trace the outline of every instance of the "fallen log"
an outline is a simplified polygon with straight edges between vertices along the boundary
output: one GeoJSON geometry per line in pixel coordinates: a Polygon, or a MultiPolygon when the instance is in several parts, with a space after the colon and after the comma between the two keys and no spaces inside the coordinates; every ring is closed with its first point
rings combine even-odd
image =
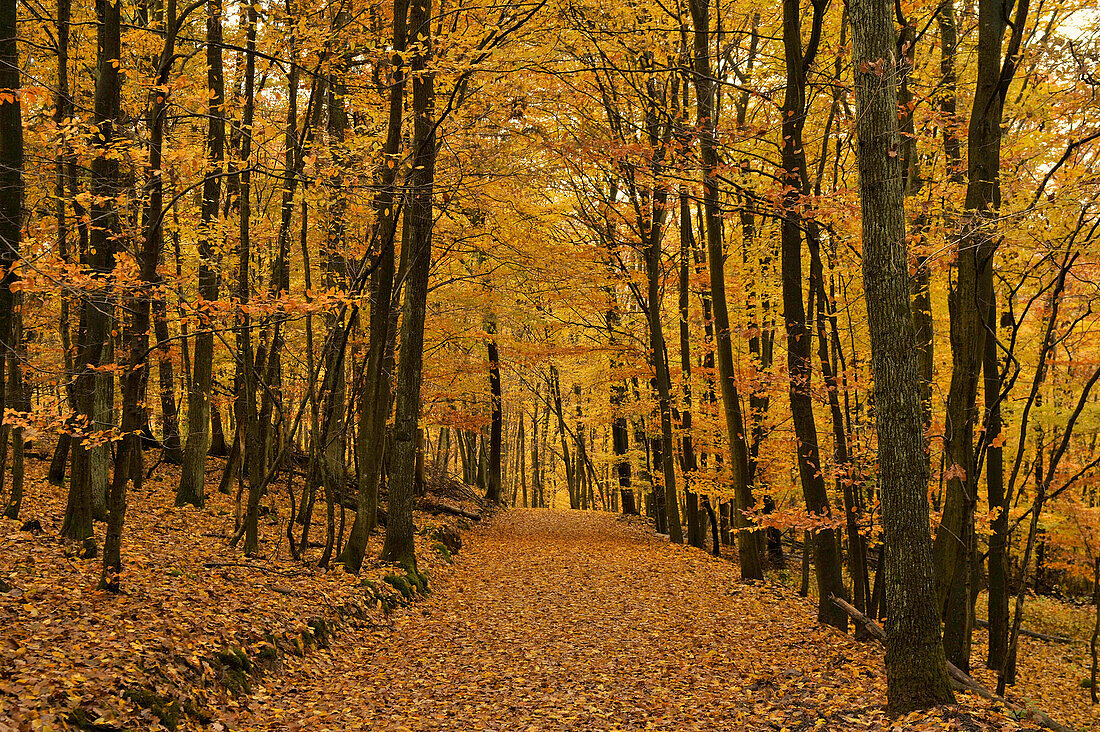
{"type": "Polygon", "coordinates": [[[445,513],[465,518],[474,521],[480,521],[481,515],[451,504],[428,498],[423,498],[418,504],[420,509],[430,513],[445,513]]]}
{"type": "MultiPolygon", "coordinates": [[[[1061,725],[1042,711],[1034,708],[1020,708],[990,691],[979,682],[948,661],[947,669],[954,686],[959,690],[970,691],[986,699],[999,702],[1012,711],[1056,732],[1074,732],[1071,728],[1061,725]]],[[[856,622],[863,626],[869,634],[885,646],[886,642],[886,634],[881,626],[849,603],[833,595],[829,595],[832,602],[842,609],[856,622]]]]}
{"type": "MultiPolygon", "coordinates": [[[[1031,638],[1046,642],[1062,643],[1066,644],[1074,642],[1073,638],[1051,635],[1046,634],[1021,628],[1018,633],[1022,636],[1031,638]]],[[[988,621],[978,618],[976,622],[978,626],[988,629],[989,625],[988,621]]]]}

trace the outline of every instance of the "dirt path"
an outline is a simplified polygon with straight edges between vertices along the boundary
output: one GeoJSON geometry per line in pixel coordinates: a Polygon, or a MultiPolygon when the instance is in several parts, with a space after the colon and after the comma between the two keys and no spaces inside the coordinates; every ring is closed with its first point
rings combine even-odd
{"type": "Polygon", "coordinates": [[[425,601],[394,616],[392,629],[362,630],[343,634],[334,648],[298,659],[256,696],[234,725],[236,729],[337,730],[715,730],[880,728],[883,693],[879,652],[816,626],[812,608],[783,587],[740,584],[735,566],[693,549],[670,546],[666,540],[606,513],[511,511],[497,518],[491,527],[470,533],[454,572],[425,601]]]}

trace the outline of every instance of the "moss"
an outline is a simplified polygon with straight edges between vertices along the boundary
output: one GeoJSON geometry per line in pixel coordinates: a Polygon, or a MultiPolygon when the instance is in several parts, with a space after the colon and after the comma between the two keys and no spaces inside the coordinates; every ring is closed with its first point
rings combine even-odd
{"type": "Polygon", "coordinates": [[[411,580],[416,582],[420,592],[423,596],[427,596],[430,592],[429,582],[427,574],[420,572],[418,572],[410,576],[411,580]]]}
{"type": "Polygon", "coordinates": [[[119,728],[111,724],[104,724],[95,722],[99,715],[90,713],[78,707],[69,712],[66,720],[68,724],[77,729],[94,731],[95,732],[118,732],[119,728]]]}
{"type": "Polygon", "coordinates": [[[427,577],[422,573],[406,568],[405,574],[388,574],[383,579],[398,591],[406,602],[414,600],[419,596],[427,596],[430,592],[427,577]]]}
{"type": "Polygon", "coordinates": [[[268,668],[274,667],[278,659],[277,647],[271,642],[266,642],[259,647],[256,656],[258,664],[268,668]]]}
{"type": "Polygon", "coordinates": [[[441,556],[446,562],[453,564],[454,561],[452,553],[448,547],[441,542],[437,541],[431,545],[431,549],[441,556]]]}
{"type": "Polygon", "coordinates": [[[215,653],[215,660],[224,667],[246,672],[252,672],[252,664],[247,654],[243,649],[237,648],[229,648],[215,653]]]}
{"type": "Polygon", "coordinates": [[[317,617],[306,621],[312,632],[312,637],[319,646],[323,647],[327,647],[329,643],[330,633],[329,624],[323,618],[317,617]]]}
{"type": "Polygon", "coordinates": [[[457,554],[462,548],[463,544],[461,536],[458,531],[447,526],[437,526],[431,532],[429,536],[433,540],[446,546],[451,554],[457,554]]]}
{"type": "Polygon", "coordinates": [[[407,575],[389,574],[384,577],[384,581],[394,587],[406,601],[411,600],[415,593],[413,586],[408,582],[407,575]]]}
{"type": "Polygon", "coordinates": [[[239,648],[228,648],[215,653],[214,658],[215,665],[219,670],[223,683],[229,691],[236,695],[251,693],[250,674],[254,671],[254,666],[245,651],[239,648]]]}
{"type": "Polygon", "coordinates": [[[183,715],[183,711],[178,701],[160,695],[149,689],[138,687],[127,687],[122,690],[122,697],[132,702],[140,707],[148,710],[157,716],[163,726],[172,731],[176,730],[183,715]]]}

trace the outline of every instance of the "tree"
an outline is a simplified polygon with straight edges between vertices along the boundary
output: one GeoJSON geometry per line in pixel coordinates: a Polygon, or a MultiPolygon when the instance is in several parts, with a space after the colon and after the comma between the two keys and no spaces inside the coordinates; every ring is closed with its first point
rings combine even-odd
{"type": "MultiPolygon", "coordinates": [[[[786,88],[782,110],[782,160],[784,192],[781,225],[781,263],[783,312],[787,338],[790,409],[798,447],[798,467],[806,506],[809,511],[825,518],[831,511],[823,478],[810,387],[812,372],[810,339],[802,288],[802,233],[801,198],[808,192],[807,161],[802,136],[807,111],[806,82],[820,44],[823,20],[827,4],[824,0],[814,0],[811,33],[803,52],[799,0],[783,0],[783,40],[785,52],[786,88]]],[[[814,559],[819,595],[818,617],[821,622],[843,629],[847,628],[849,617],[829,600],[830,595],[847,596],[842,574],[837,532],[829,527],[815,531],[814,559]]]]}
{"type": "MultiPolygon", "coordinates": [[[[17,278],[16,264],[19,260],[22,234],[24,193],[23,166],[24,160],[20,72],[17,42],[17,0],[3,0],[0,4],[0,423],[5,422],[5,409],[23,410],[18,317],[16,313],[17,295],[13,288],[17,278]]],[[[23,428],[4,425],[0,430],[11,431],[14,451],[13,460],[12,494],[4,513],[14,519],[18,513],[22,488],[23,428]]],[[[6,449],[0,453],[0,475],[4,471],[6,459],[6,449]]]]}
{"type": "Polygon", "coordinates": [[[198,243],[198,283],[199,299],[195,306],[199,317],[199,328],[195,335],[193,352],[194,370],[188,395],[187,430],[180,481],[176,497],[177,505],[190,504],[201,507],[205,502],[205,469],[211,436],[210,395],[213,378],[214,326],[211,310],[218,297],[218,280],[215,268],[215,242],[218,235],[218,216],[225,151],[224,86],[222,55],[222,5],[220,0],[210,0],[208,7],[206,55],[209,96],[206,144],[208,169],[203,180],[200,229],[202,237],[198,243]]]}
{"type": "Polygon", "coordinates": [[[372,244],[378,247],[377,262],[371,275],[368,350],[364,360],[362,392],[358,402],[358,431],[356,450],[359,460],[357,479],[357,512],[341,562],[349,571],[358,572],[363,561],[368,533],[376,526],[379,483],[386,421],[391,409],[390,379],[384,368],[393,342],[392,324],[395,265],[394,245],[398,222],[396,182],[401,154],[404,104],[406,83],[404,60],[409,5],[405,0],[396,0],[393,5],[392,53],[390,69],[387,132],[382,162],[377,173],[380,185],[373,204],[375,223],[371,235],[372,244]]]}
{"type": "Polygon", "coordinates": [[[945,648],[949,660],[964,670],[969,670],[973,625],[974,581],[977,571],[975,527],[978,475],[973,439],[977,419],[976,398],[993,303],[993,258],[998,247],[996,216],[1001,205],[1001,163],[1002,119],[1007,93],[1017,67],[1029,6],[1028,0],[1018,2],[1011,23],[1012,33],[1002,55],[1005,31],[1011,26],[1004,7],[994,0],[982,0],[978,6],[978,46],[977,83],[968,131],[966,206],[957,258],[957,276],[949,296],[952,375],[948,397],[944,445],[948,475],[946,502],[935,542],[937,600],[945,623],[945,648]]]}
{"type": "Polygon", "coordinates": [[[934,596],[927,488],[928,463],[924,436],[920,359],[911,310],[897,107],[895,39],[891,6],[884,0],[859,0],[849,5],[852,33],[852,57],[856,86],[856,125],[863,245],[863,270],[874,381],[880,484],[886,551],[887,674],[889,710],[898,714],[952,701],[934,596]]]}
{"type": "Polygon", "coordinates": [[[489,454],[486,500],[495,503],[502,503],[501,468],[501,456],[503,423],[502,392],[498,345],[496,341],[496,325],[495,316],[490,315],[487,330],[488,338],[486,343],[490,384],[491,416],[489,454]]]}
{"type": "Polygon", "coordinates": [[[413,79],[413,164],[409,179],[409,203],[406,211],[410,232],[407,275],[402,313],[391,480],[389,487],[389,508],[382,559],[402,565],[412,576],[417,574],[414,540],[413,502],[422,374],[424,325],[431,260],[435,163],[437,151],[432,54],[431,0],[412,0],[409,17],[409,34],[416,47],[409,68],[413,79]]]}
{"type": "Polygon", "coordinates": [[[96,3],[97,25],[97,66],[94,108],[95,130],[92,141],[97,153],[91,165],[91,186],[92,200],[89,210],[89,248],[83,258],[91,272],[93,281],[90,291],[83,297],[81,321],[81,371],[76,376],[74,388],[80,421],[80,436],[74,445],[68,502],[61,534],[66,538],[83,542],[86,555],[96,551],[92,525],[94,503],[100,490],[93,480],[93,452],[97,441],[104,440],[97,420],[97,398],[108,386],[98,372],[110,351],[111,327],[114,316],[114,295],[110,278],[115,265],[115,254],[121,232],[116,203],[122,184],[117,148],[121,144],[115,130],[120,116],[120,10],[118,4],[100,0],[96,3]]]}
{"type": "Polygon", "coordinates": [[[742,577],[748,579],[763,579],[760,533],[749,531],[750,525],[744,512],[753,508],[755,503],[750,482],[748,448],[733,365],[731,329],[726,296],[725,273],[725,257],[722,245],[722,219],[716,170],[718,164],[717,143],[715,136],[715,86],[711,69],[709,37],[710,21],[708,0],[692,0],[690,7],[694,28],[694,81],[696,90],[704,191],[704,202],[711,299],[714,318],[715,342],[721,395],[730,450],[734,489],[737,497],[733,521],[738,530],[738,549],[742,577]]]}

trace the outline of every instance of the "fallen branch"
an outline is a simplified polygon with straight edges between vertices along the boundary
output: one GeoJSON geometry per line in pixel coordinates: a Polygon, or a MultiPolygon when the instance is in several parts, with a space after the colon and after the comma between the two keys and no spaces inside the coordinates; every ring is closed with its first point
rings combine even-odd
{"type": "Polygon", "coordinates": [[[232,562],[208,562],[203,564],[203,568],[221,568],[228,567],[252,569],[273,574],[289,577],[296,577],[301,576],[301,573],[288,572],[275,570],[258,565],[232,562]]]}
{"type": "MultiPolygon", "coordinates": [[[[958,689],[975,693],[986,699],[999,702],[1012,711],[1056,732],[1073,732],[1071,728],[1059,724],[1041,710],[1029,707],[1022,709],[1012,704],[1002,697],[991,692],[979,682],[948,661],[947,669],[954,686],[958,689]]],[[[832,602],[842,609],[856,622],[863,626],[869,634],[885,646],[886,642],[886,634],[881,626],[849,603],[833,595],[829,595],[832,602]]]]}
{"type": "MultiPolygon", "coordinates": [[[[1073,638],[1062,636],[1050,635],[1034,631],[1027,630],[1022,628],[1018,631],[1021,636],[1028,637],[1046,642],[1063,643],[1067,644],[1074,642],[1073,638]]],[[[989,628],[989,621],[978,618],[976,621],[977,625],[983,628],[989,628]]]]}
{"type": "Polygon", "coordinates": [[[447,503],[426,498],[421,500],[419,505],[420,509],[432,513],[445,513],[462,517],[475,521],[480,521],[481,515],[447,503]]]}

